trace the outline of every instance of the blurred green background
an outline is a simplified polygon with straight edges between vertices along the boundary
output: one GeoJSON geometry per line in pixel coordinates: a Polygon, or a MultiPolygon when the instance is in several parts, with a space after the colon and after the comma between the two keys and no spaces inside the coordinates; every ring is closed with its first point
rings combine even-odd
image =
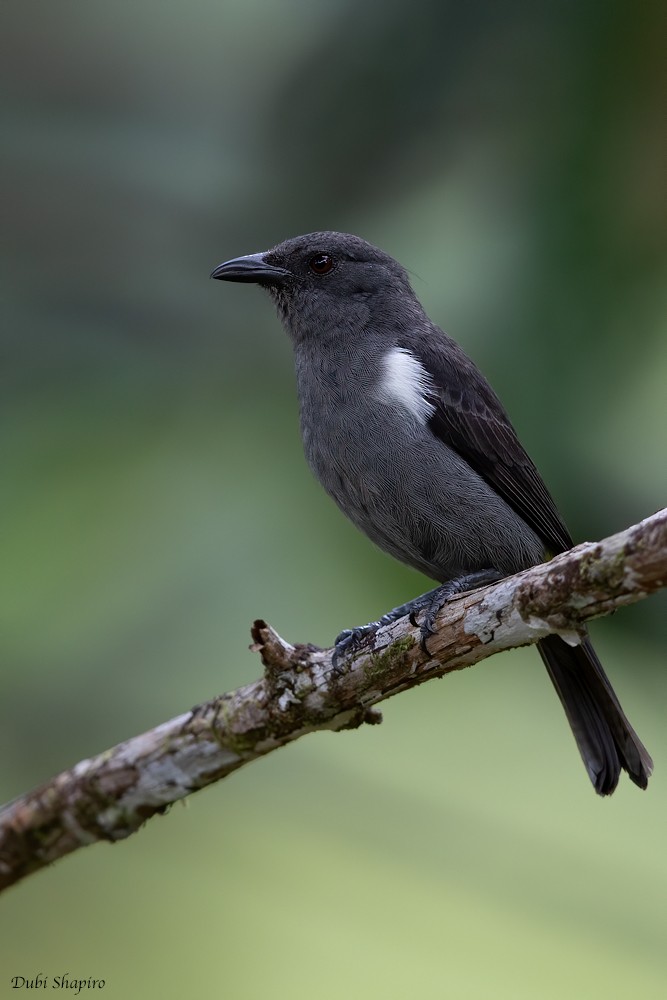
{"type": "MultiPolygon", "coordinates": [[[[376,551],[343,518],[311,478],[301,454],[289,343],[262,292],[207,280],[217,262],[317,228],[353,231],[381,245],[409,268],[426,310],[467,348],[499,391],[578,539],[604,537],[665,504],[665,386],[664,9],[660,0],[528,2],[393,0],[377,3],[234,0],[118,0],[114,3],[10,0],[3,5],[4,148],[0,462],[0,799],[9,799],[75,762],[258,675],[261,664],[248,650],[250,621],[263,615],[288,639],[328,644],[341,628],[364,622],[427,588],[428,582],[376,551]]],[[[106,978],[105,997],[181,997],[205,990],[237,998],[657,998],[667,994],[667,760],[664,600],[654,598],[597,625],[593,634],[628,714],[656,759],[656,774],[646,795],[625,781],[607,802],[593,794],[555,694],[534,650],[508,654],[388,702],[382,727],[309,737],[189,800],[124,844],[86,849],[27,881],[0,899],[0,995],[9,995],[11,975],[106,978]]]]}

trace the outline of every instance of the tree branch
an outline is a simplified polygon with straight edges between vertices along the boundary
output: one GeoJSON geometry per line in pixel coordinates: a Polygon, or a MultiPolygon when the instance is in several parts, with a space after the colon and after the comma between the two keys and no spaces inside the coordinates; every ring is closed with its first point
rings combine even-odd
{"type": "Polygon", "coordinates": [[[66,771],[0,810],[0,890],[80,847],[100,840],[117,841],[137,831],[148,818],[164,811],[172,803],[220,779],[249,762],[314,731],[347,729],[382,720],[372,706],[396,693],[478,662],[497,652],[534,642],[555,631],[574,644],[584,623],[648,596],[667,583],[667,508],[626,530],[597,543],[584,543],[552,560],[485,588],[462,595],[447,604],[438,616],[438,632],[429,641],[430,657],[420,648],[419,633],[405,618],[379,630],[370,643],[337,673],[332,669],[331,652],[308,644],[289,645],[261,619],[252,626],[253,647],[264,663],[264,678],[199,706],[66,771]]]}

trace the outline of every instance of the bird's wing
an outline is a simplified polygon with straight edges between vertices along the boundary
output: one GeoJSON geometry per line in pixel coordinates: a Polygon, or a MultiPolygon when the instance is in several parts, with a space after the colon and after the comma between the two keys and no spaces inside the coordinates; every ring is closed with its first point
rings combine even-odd
{"type": "Polygon", "coordinates": [[[518,513],[554,554],[571,547],[573,542],[551,496],[533,463],[521,444],[503,406],[480,372],[456,342],[438,330],[438,339],[433,346],[412,340],[402,345],[417,357],[430,377],[432,387],[429,391],[429,400],[435,408],[428,425],[434,435],[456,452],[518,513]],[[446,337],[455,353],[438,351],[437,344],[442,336],[446,337]]]}

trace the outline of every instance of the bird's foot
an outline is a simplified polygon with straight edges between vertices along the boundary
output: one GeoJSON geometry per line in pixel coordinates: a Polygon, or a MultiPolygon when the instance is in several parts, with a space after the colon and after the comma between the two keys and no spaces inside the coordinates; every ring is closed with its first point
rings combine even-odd
{"type": "Polygon", "coordinates": [[[364,642],[376,633],[378,629],[408,615],[413,627],[418,627],[416,617],[421,611],[425,612],[420,628],[422,650],[429,656],[429,651],[426,642],[435,632],[435,620],[440,610],[448,600],[459,594],[497,581],[504,576],[499,571],[489,568],[465,575],[450,581],[388,612],[379,619],[366,625],[344,630],[338,635],[335,641],[332,662],[335,674],[341,672],[341,660],[356,652],[363,646],[364,642]]]}
{"type": "Polygon", "coordinates": [[[379,619],[362,626],[344,630],[338,635],[335,641],[332,662],[335,672],[340,674],[340,662],[342,658],[358,651],[367,639],[375,634],[379,628],[389,624],[410,613],[414,603],[412,601],[391,610],[379,619]]]}
{"type": "Polygon", "coordinates": [[[421,611],[425,612],[420,627],[420,644],[423,652],[430,656],[427,641],[436,632],[435,625],[435,620],[442,607],[452,598],[466,592],[498,581],[503,578],[503,574],[493,568],[487,568],[464,575],[449,581],[417,598],[412,603],[409,612],[409,620],[414,627],[418,627],[417,616],[421,611]]]}
{"type": "Polygon", "coordinates": [[[332,663],[335,673],[338,674],[341,672],[340,660],[357,651],[361,646],[366,638],[374,634],[379,623],[371,622],[366,625],[344,630],[337,636],[334,645],[334,651],[332,657],[332,663]]]}

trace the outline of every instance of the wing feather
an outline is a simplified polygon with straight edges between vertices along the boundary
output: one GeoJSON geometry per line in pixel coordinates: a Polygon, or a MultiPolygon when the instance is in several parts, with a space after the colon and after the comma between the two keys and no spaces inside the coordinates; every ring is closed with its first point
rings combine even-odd
{"type": "Polygon", "coordinates": [[[471,360],[453,340],[438,330],[439,336],[448,340],[448,351],[430,347],[423,340],[406,342],[399,345],[413,352],[429,374],[432,384],[428,398],[435,408],[428,424],[433,434],[462,457],[526,522],[554,554],[571,547],[573,542],[550,494],[535,466],[523,447],[499,399],[471,360]]]}

